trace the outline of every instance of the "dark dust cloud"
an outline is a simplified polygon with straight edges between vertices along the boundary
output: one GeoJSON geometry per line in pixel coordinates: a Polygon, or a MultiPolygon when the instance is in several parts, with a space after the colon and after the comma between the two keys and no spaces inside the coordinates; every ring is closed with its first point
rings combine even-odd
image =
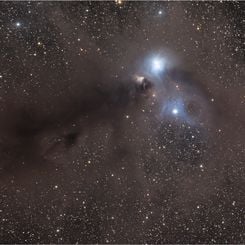
{"type": "Polygon", "coordinates": [[[0,127],[0,243],[245,243],[245,238],[245,153],[245,100],[244,31],[244,2],[110,2],[0,2],[0,127]]]}

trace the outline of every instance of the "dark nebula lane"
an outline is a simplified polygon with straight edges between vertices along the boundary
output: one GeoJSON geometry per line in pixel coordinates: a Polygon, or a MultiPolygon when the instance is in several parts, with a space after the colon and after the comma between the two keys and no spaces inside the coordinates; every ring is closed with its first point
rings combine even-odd
{"type": "Polygon", "coordinates": [[[241,244],[245,242],[245,164],[245,94],[244,33],[243,28],[244,20],[244,2],[131,2],[117,0],[94,2],[0,2],[0,186],[0,243],[82,243],[138,244],[143,243],[169,243],[241,244]]]}

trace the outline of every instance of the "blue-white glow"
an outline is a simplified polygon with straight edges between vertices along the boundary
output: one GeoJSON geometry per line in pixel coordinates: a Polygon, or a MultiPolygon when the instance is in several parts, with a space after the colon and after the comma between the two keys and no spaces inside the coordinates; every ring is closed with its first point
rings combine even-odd
{"type": "Polygon", "coordinates": [[[21,23],[20,22],[16,22],[15,25],[16,27],[20,27],[21,25],[21,23]]]}
{"type": "Polygon", "coordinates": [[[155,75],[160,75],[165,69],[166,64],[166,60],[162,57],[153,57],[150,62],[150,69],[152,74],[155,75]]]}
{"type": "Polygon", "coordinates": [[[139,75],[140,74],[147,79],[148,79],[154,83],[159,85],[163,80],[164,76],[166,73],[170,65],[169,62],[168,57],[162,54],[164,53],[160,52],[159,53],[155,53],[150,55],[144,59],[144,62],[141,67],[139,71],[139,75]]]}
{"type": "Polygon", "coordinates": [[[176,99],[171,99],[164,102],[164,104],[162,108],[162,114],[175,116],[176,118],[177,114],[179,117],[185,117],[185,108],[184,103],[181,97],[176,99]]]}
{"type": "Polygon", "coordinates": [[[172,110],[172,114],[177,115],[179,112],[177,108],[173,108],[172,110]]]}
{"type": "Polygon", "coordinates": [[[167,118],[176,120],[190,124],[194,123],[192,118],[186,110],[186,107],[183,98],[179,97],[175,99],[164,100],[161,111],[161,116],[167,118]]]}

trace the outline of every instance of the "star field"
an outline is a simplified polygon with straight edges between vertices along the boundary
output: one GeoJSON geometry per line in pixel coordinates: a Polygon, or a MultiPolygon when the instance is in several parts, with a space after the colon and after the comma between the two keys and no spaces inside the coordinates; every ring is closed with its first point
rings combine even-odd
{"type": "Polygon", "coordinates": [[[244,2],[129,2],[119,0],[107,2],[0,2],[0,155],[0,243],[159,243],[245,243],[245,185],[244,181],[245,169],[245,110],[245,69],[244,2]]]}

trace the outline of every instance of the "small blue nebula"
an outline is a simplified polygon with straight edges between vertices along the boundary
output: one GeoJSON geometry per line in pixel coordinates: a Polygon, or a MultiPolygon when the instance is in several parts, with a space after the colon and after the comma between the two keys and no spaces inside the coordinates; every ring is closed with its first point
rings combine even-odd
{"type": "Polygon", "coordinates": [[[143,68],[143,75],[147,77],[156,82],[156,81],[160,81],[167,68],[167,61],[165,57],[161,55],[152,55],[145,60],[143,68]]]}
{"type": "Polygon", "coordinates": [[[163,58],[157,57],[153,57],[155,58],[152,58],[151,62],[150,66],[151,64],[151,70],[153,73],[157,73],[157,74],[162,72],[164,70],[166,63],[165,59],[163,58]]]}
{"type": "Polygon", "coordinates": [[[182,121],[189,124],[193,124],[194,122],[192,117],[188,115],[185,104],[182,98],[178,98],[176,99],[172,99],[165,101],[163,105],[161,110],[161,114],[163,117],[168,116],[168,117],[173,119],[182,121]]]}
{"type": "Polygon", "coordinates": [[[172,114],[177,115],[179,112],[178,108],[174,107],[172,110],[172,114]]]}

